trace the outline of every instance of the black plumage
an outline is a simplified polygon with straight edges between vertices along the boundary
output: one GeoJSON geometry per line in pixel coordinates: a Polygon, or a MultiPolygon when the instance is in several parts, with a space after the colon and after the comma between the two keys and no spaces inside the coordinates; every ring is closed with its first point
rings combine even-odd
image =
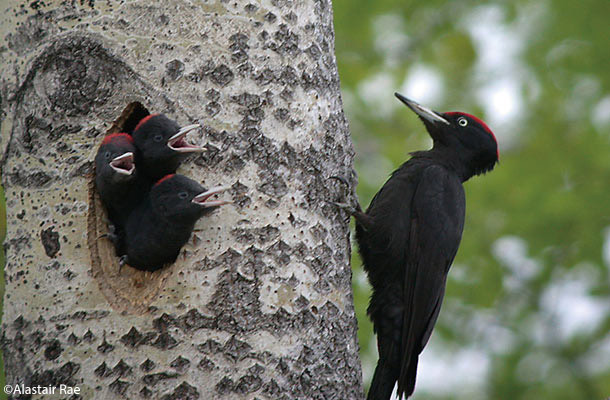
{"type": "Polygon", "coordinates": [[[132,137],[125,133],[119,133],[106,136],[99,148],[95,158],[95,183],[102,202],[106,208],[111,227],[109,235],[115,245],[118,256],[122,254],[122,239],[124,228],[128,215],[137,205],[144,195],[146,190],[140,186],[138,171],[135,167],[134,158],[135,149],[132,137]]]}
{"type": "Polygon", "coordinates": [[[139,270],[154,271],[160,269],[165,265],[175,261],[183,245],[187,242],[198,219],[209,214],[218,207],[229,202],[221,200],[211,200],[210,197],[225,190],[225,187],[217,187],[207,190],[193,180],[179,174],[170,174],[157,181],[140,205],[130,214],[126,226],[126,256],[121,261],[139,270]]]}
{"type": "Polygon", "coordinates": [[[408,397],[414,392],[418,358],[429,339],[440,311],[448,272],[459,246],[463,230],[465,214],[465,197],[462,183],[471,177],[493,169],[498,160],[498,149],[495,137],[486,124],[474,116],[461,112],[438,113],[424,107],[396,93],[396,96],[419,116],[433,140],[433,149],[412,153],[412,158],[397,169],[374,197],[366,212],[343,205],[356,218],[356,237],[364,266],[373,289],[368,312],[377,335],[379,359],[368,395],[368,400],[386,400],[390,398],[394,385],[398,383],[398,394],[408,397]]]}

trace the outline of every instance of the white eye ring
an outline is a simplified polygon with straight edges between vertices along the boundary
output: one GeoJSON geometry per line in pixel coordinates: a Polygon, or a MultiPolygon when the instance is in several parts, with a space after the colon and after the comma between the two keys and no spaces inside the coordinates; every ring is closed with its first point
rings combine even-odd
{"type": "Polygon", "coordinates": [[[462,117],[461,116],[458,120],[458,124],[463,127],[467,126],[468,122],[468,120],[466,118],[462,117]]]}

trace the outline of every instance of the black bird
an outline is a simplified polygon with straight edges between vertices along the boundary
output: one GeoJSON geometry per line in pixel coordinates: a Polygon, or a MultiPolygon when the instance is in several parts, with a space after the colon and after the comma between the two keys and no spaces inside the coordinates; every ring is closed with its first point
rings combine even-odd
{"type": "Polygon", "coordinates": [[[187,133],[201,126],[197,124],[189,125],[181,128],[176,122],[161,114],[152,114],[142,119],[135,128],[132,134],[137,149],[136,158],[136,165],[149,179],[152,183],[168,174],[174,173],[184,158],[194,152],[202,152],[203,148],[189,144],[186,140],[187,133]]]}
{"type": "Polygon", "coordinates": [[[129,216],[126,227],[126,256],[121,259],[121,265],[125,263],[139,270],[154,271],[160,269],[165,265],[175,261],[182,247],[188,240],[196,222],[200,218],[207,215],[220,206],[231,202],[222,200],[210,200],[210,197],[227,189],[226,187],[215,187],[207,190],[193,180],[179,174],[170,174],[156,182],[144,200],[129,216]]]}
{"type": "Polygon", "coordinates": [[[135,149],[132,137],[125,133],[118,133],[105,136],[95,157],[96,186],[101,200],[107,211],[111,226],[109,236],[114,243],[117,250],[117,255],[121,253],[121,238],[125,223],[129,214],[136,206],[144,194],[137,186],[138,176],[134,162],[135,149]]]}
{"type": "Polygon", "coordinates": [[[374,197],[365,213],[358,204],[356,208],[337,203],[356,218],[356,237],[363,263],[373,290],[368,311],[377,335],[379,358],[367,399],[372,400],[388,400],[397,381],[398,395],[409,397],[414,391],[418,358],[429,339],[441,308],[448,271],[457,252],[463,229],[465,214],[465,197],[462,183],[471,177],[492,170],[499,158],[497,142],[493,133],[483,121],[469,114],[458,112],[437,113],[397,93],[396,97],[419,116],[433,140],[432,150],[413,152],[412,157],[397,169],[374,197]]]}

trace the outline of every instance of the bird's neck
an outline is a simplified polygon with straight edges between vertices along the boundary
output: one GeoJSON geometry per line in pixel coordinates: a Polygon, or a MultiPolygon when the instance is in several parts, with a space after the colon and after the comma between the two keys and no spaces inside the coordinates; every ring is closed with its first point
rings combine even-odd
{"type": "Polygon", "coordinates": [[[467,165],[457,152],[453,149],[449,147],[435,144],[433,148],[429,150],[411,153],[414,159],[417,159],[427,163],[440,165],[450,171],[455,172],[458,177],[464,182],[470,178],[474,174],[469,169],[467,165]]]}

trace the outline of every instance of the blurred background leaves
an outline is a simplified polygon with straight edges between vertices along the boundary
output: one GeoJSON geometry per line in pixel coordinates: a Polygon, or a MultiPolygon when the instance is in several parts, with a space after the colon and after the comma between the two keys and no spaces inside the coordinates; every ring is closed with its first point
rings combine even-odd
{"type": "MultiPolygon", "coordinates": [[[[336,49],[344,103],[356,150],[356,167],[359,177],[358,195],[364,208],[392,171],[408,158],[408,153],[432,145],[419,119],[392,96],[395,90],[438,111],[462,110],[482,117],[496,133],[500,148],[500,163],[492,173],[467,182],[467,219],[461,247],[450,273],[445,301],[437,327],[421,360],[415,399],[602,399],[610,396],[610,48],[610,2],[606,0],[568,1],[440,1],[352,0],[334,2],[336,49]]],[[[370,290],[356,252],[353,261],[355,297],[365,384],[369,384],[376,361],[376,343],[366,312],[370,290]]]]}

